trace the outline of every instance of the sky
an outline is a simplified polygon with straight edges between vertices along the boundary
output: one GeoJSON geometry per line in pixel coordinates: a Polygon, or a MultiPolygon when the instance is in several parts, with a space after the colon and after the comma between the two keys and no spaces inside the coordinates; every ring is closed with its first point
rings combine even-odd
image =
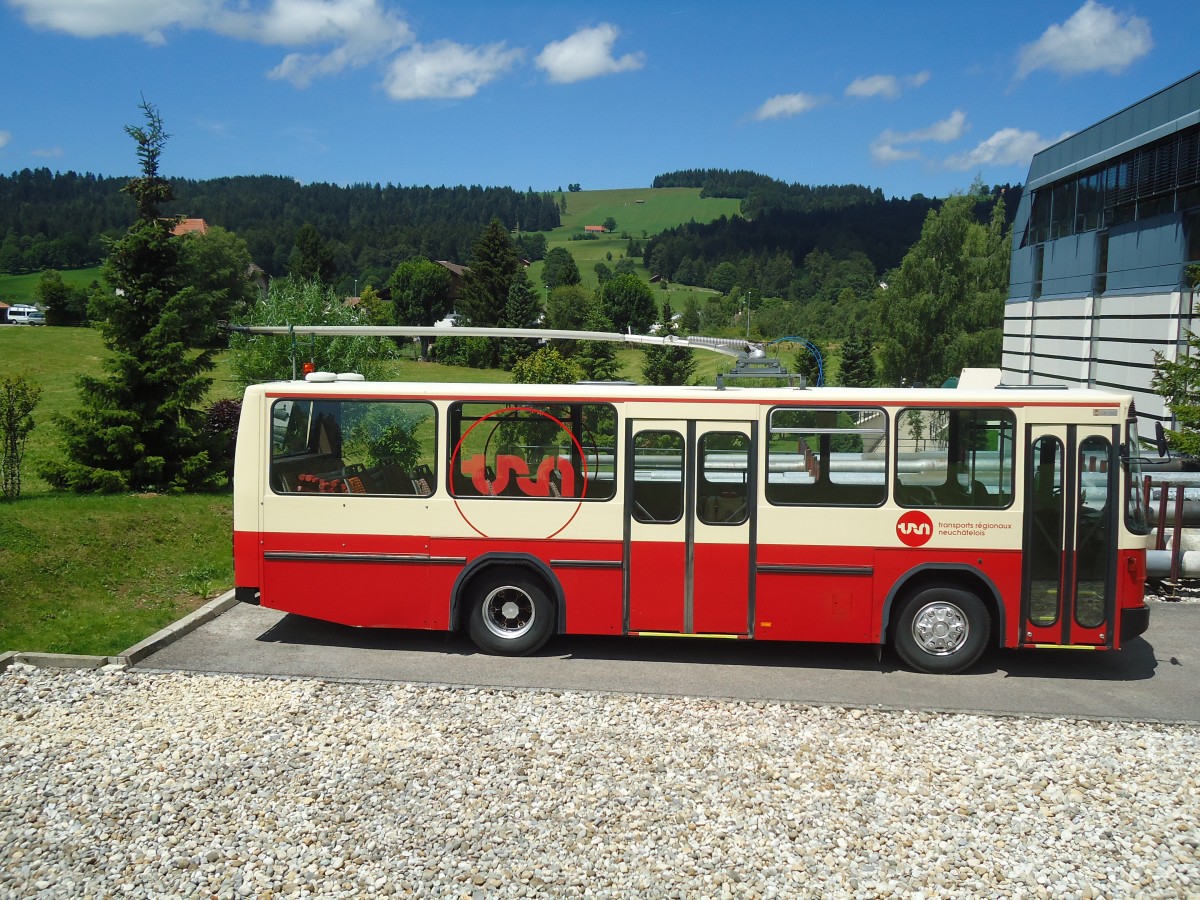
{"type": "Polygon", "coordinates": [[[584,190],[645,187],[659,174],[687,168],[746,169],[798,184],[864,184],[891,196],[947,196],[972,184],[1024,183],[1032,153],[1174,83],[1200,69],[1198,0],[1009,0],[1001,5],[970,2],[622,0],[475,0],[0,0],[0,173],[32,168],[126,177],[138,171],[135,143],[124,129],[144,124],[140,103],[156,107],[170,136],[161,156],[160,174],[195,179],[261,174],[290,176],[302,183],[505,186],[554,191],[577,182],[584,190]]]}

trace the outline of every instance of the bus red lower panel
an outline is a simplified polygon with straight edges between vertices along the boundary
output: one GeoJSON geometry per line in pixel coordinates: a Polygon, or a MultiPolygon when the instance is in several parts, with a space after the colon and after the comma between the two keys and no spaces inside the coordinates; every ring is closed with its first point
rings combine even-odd
{"type": "Polygon", "coordinates": [[[617,635],[622,634],[622,584],[623,574],[621,566],[600,569],[594,568],[566,567],[555,565],[554,571],[561,584],[566,602],[566,632],[572,634],[617,635]]]}
{"type": "Polygon", "coordinates": [[[788,545],[767,546],[760,546],[757,566],[754,634],[757,639],[839,642],[861,642],[870,640],[875,612],[873,600],[874,587],[873,548],[865,548],[788,545]]]}
{"type": "Polygon", "coordinates": [[[424,538],[356,535],[270,534],[263,534],[261,600],[263,606],[351,626],[444,629],[449,626],[448,588],[438,589],[438,582],[445,583],[446,567],[431,563],[424,538]]]}
{"type": "Polygon", "coordinates": [[[629,550],[629,629],[634,632],[653,631],[679,633],[684,631],[685,573],[686,557],[684,544],[679,542],[632,541],[629,550]]]}
{"type": "Polygon", "coordinates": [[[749,552],[746,544],[704,544],[696,543],[693,566],[693,611],[692,632],[698,634],[735,634],[744,635],[749,633],[749,552]]]}

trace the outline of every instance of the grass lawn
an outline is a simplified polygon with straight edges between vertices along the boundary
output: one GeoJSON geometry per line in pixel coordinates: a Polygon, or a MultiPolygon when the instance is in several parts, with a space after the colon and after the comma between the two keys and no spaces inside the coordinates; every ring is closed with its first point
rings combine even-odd
{"type": "Polygon", "coordinates": [[[560,227],[549,233],[552,242],[560,236],[581,233],[585,225],[600,225],[610,216],[617,222],[616,233],[627,232],[632,236],[641,239],[644,231],[649,236],[692,219],[698,222],[706,222],[739,213],[741,200],[725,198],[700,198],[699,188],[641,188],[566,193],[567,211],[563,216],[560,227]]]}
{"type": "MultiPolygon", "coordinates": [[[[99,374],[105,350],[97,330],[78,328],[1,326],[0,331],[0,377],[20,373],[43,388],[23,464],[23,496],[14,503],[0,503],[0,649],[109,655],[116,654],[232,586],[231,532],[232,506],[229,494],[183,496],[77,495],[53,491],[36,473],[39,465],[60,453],[54,417],[77,407],[76,375],[83,373],[99,374]]],[[[222,358],[211,394],[213,398],[238,395],[222,358]]]]}
{"type": "MultiPolygon", "coordinates": [[[[42,277],[42,272],[29,274],[17,275],[0,275],[0,300],[10,305],[23,304],[38,305],[40,301],[37,292],[37,287],[42,277]]],[[[88,287],[94,280],[100,280],[100,266],[91,268],[71,270],[58,270],[64,282],[71,286],[88,287]]]]}
{"type": "Polygon", "coordinates": [[[232,504],[229,494],[172,496],[86,495],[45,492],[0,505],[0,650],[12,650],[110,655],[119,653],[232,586],[231,532],[232,504]]]}

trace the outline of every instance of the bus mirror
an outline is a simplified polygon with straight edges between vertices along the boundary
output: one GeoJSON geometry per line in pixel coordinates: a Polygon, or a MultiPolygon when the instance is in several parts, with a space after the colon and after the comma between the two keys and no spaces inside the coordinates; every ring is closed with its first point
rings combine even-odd
{"type": "Polygon", "coordinates": [[[1167,457],[1169,454],[1168,444],[1164,428],[1161,422],[1155,422],[1155,444],[1159,457],[1167,457]]]}

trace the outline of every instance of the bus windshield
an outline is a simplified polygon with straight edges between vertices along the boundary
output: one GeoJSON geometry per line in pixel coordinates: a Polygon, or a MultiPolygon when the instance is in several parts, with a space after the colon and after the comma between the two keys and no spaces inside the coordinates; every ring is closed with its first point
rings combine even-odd
{"type": "Polygon", "coordinates": [[[1147,515],[1147,498],[1144,493],[1144,485],[1141,458],[1141,446],[1138,435],[1136,416],[1127,421],[1127,438],[1125,452],[1126,472],[1129,484],[1126,508],[1126,524],[1128,529],[1135,534],[1145,535],[1151,533],[1147,515]]]}

